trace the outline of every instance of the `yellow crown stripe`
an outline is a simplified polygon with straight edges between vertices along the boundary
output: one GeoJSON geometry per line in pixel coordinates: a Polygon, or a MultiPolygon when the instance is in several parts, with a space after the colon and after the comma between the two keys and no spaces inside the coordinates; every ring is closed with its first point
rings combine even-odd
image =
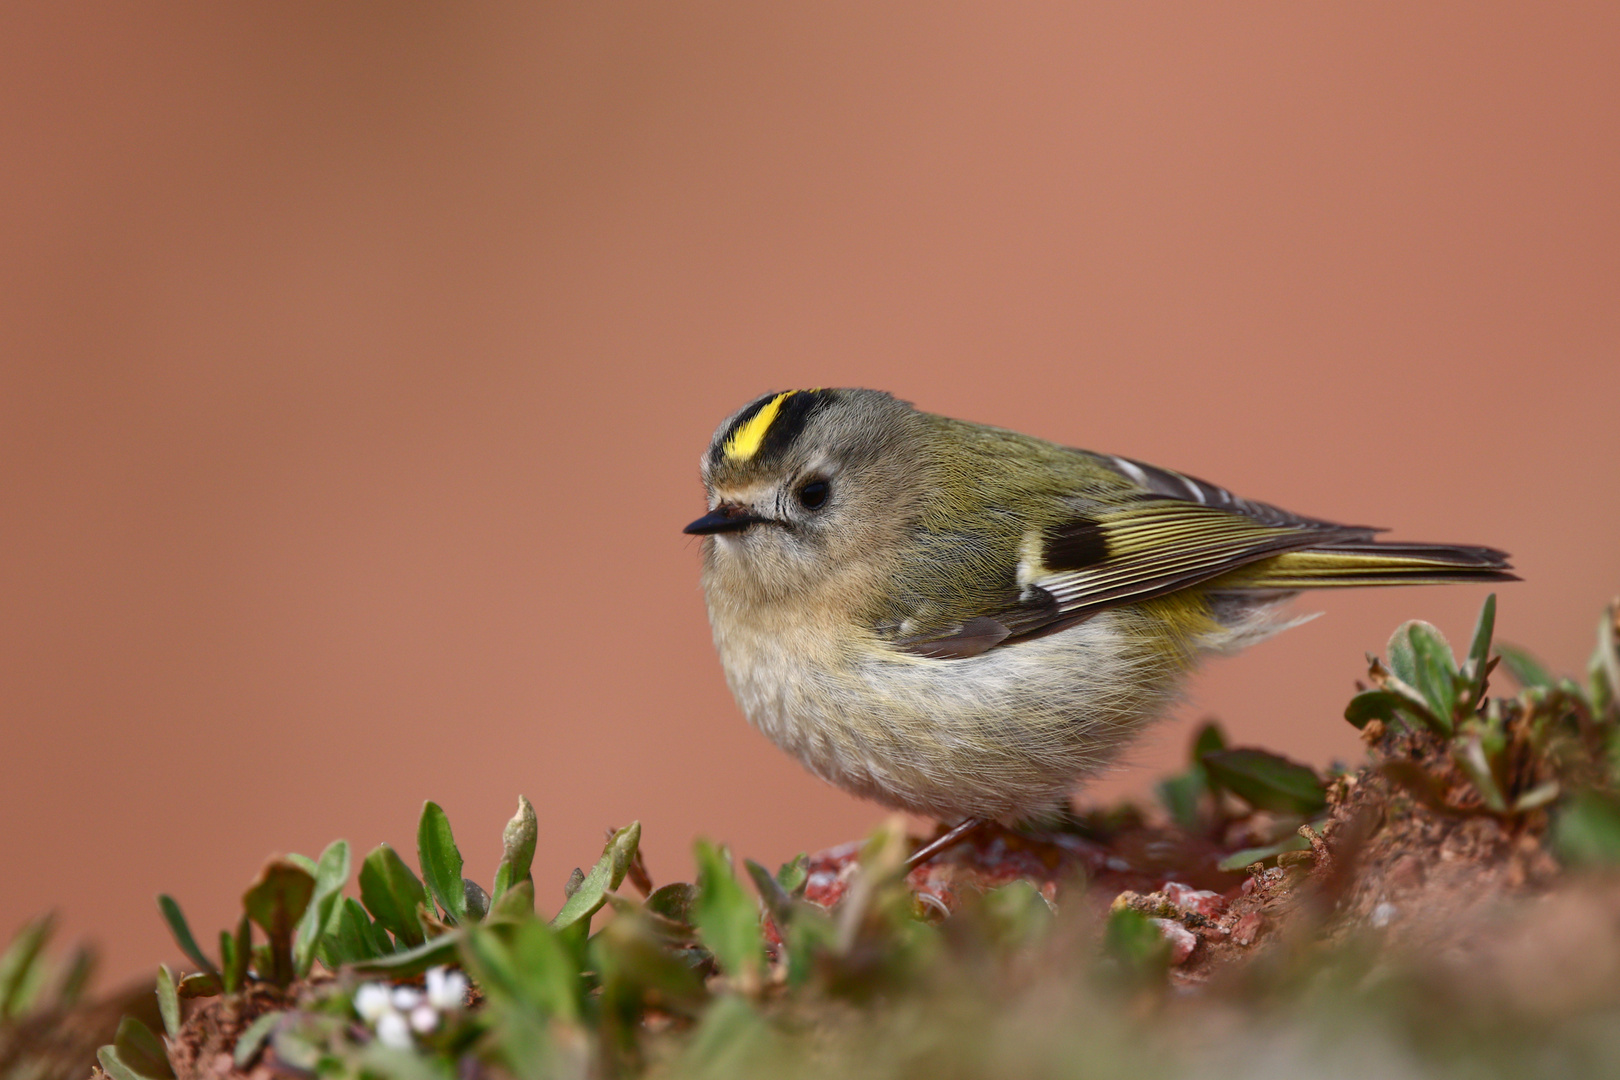
{"type": "Polygon", "coordinates": [[[777,417],[784,401],[799,391],[791,390],[779,394],[733,432],[724,445],[724,453],[727,459],[740,462],[749,460],[758,452],[769,429],[777,417]]]}

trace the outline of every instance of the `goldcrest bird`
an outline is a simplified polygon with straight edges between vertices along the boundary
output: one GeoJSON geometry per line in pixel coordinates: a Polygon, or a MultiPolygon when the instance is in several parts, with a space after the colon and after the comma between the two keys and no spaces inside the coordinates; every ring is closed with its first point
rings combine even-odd
{"type": "Polygon", "coordinates": [[[722,422],[701,462],[710,511],[684,529],[703,536],[703,583],[713,635],[730,689],[750,721],[815,774],[844,789],[889,806],[952,821],[1012,820],[1053,811],[1172,702],[1201,653],[1229,653],[1296,623],[1278,615],[1279,603],[1305,588],[1514,580],[1504,553],[1483,547],[1374,541],[1375,529],[1302,517],[1165,468],[922,412],[886,393],[861,389],[818,389],[766,394],[722,422]]]}

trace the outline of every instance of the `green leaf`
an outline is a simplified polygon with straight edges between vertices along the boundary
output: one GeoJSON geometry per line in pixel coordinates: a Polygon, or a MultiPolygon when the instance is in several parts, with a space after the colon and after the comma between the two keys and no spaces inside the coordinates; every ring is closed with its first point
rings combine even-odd
{"type": "Polygon", "coordinates": [[[1288,852],[1308,849],[1310,845],[1303,836],[1293,834],[1271,845],[1240,850],[1222,859],[1217,865],[1218,869],[1228,872],[1238,872],[1255,863],[1269,860],[1288,852]]]}
{"type": "Polygon", "coordinates": [[[1190,770],[1184,773],[1166,778],[1158,782],[1155,788],[1158,798],[1174,822],[1185,829],[1194,829],[1198,826],[1200,799],[1208,787],[1205,771],[1201,767],[1196,771],[1190,770]]]}
{"type": "Polygon", "coordinates": [[[232,1057],[236,1068],[241,1071],[246,1071],[251,1062],[257,1057],[264,1043],[285,1014],[278,1011],[262,1014],[251,1022],[238,1038],[232,1057]]]}
{"type": "Polygon", "coordinates": [[[34,967],[54,927],[54,915],[46,914],[32,920],[16,933],[0,958],[0,1018],[9,1018],[20,1014],[26,1010],[30,996],[29,987],[38,984],[34,967]]]}
{"type": "Polygon", "coordinates": [[[1193,741],[1191,752],[1191,765],[1200,768],[1203,755],[1226,749],[1227,745],[1223,730],[1217,722],[1212,720],[1202,724],[1193,741]]]}
{"type": "Polygon", "coordinates": [[[198,947],[178,904],[167,894],[158,894],[157,901],[160,911],[178,945],[188,958],[198,965],[204,971],[217,974],[218,968],[198,947]]]}
{"type": "Polygon", "coordinates": [[[182,1021],[181,1008],[175,981],[172,973],[168,967],[160,964],[156,981],[156,993],[160,1014],[166,1033],[170,1039],[178,1038],[182,1021]]]}
{"type": "Polygon", "coordinates": [[[1587,697],[1592,706],[1593,713],[1598,716],[1603,716],[1609,711],[1615,700],[1615,694],[1601,646],[1589,658],[1587,669],[1588,682],[1587,697]]]}
{"type": "Polygon", "coordinates": [[[793,911],[793,898],[762,865],[751,859],[746,859],[745,868],[753,882],[757,892],[766,909],[779,927],[785,927],[790,919],[793,911]]]}
{"type": "Polygon", "coordinates": [[[794,899],[802,898],[807,887],[809,878],[809,859],[807,854],[801,853],[789,862],[782,864],[775,877],[777,884],[794,899]]]}
{"type": "Polygon", "coordinates": [[[1620,865],[1620,799],[1592,790],[1577,792],[1555,819],[1552,832],[1553,848],[1565,863],[1581,867],[1612,868],[1620,865]]]}
{"type": "Polygon", "coordinates": [[[698,893],[697,887],[689,883],[678,882],[665,885],[655,890],[647,899],[645,903],[647,910],[681,925],[691,925],[692,919],[691,908],[697,897],[698,893]]]}
{"type": "Polygon", "coordinates": [[[1401,682],[1416,690],[1435,719],[1441,720],[1443,733],[1450,733],[1456,704],[1456,663],[1448,643],[1436,627],[1420,620],[1411,620],[1398,627],[1389,641],[1390,672],[1401,682]]]}
{"type": "Polygon", "coordinates": [[[426,885],[451,924],[458,924],[466,919],[466,901],[462,878],[463,860],[454,840],[446,814],[437,803],[426,801],[420,819],[417,839],[419,862],[426,885]]]}
{"type": "Polygon", "coordinates": [[[222,964],[220,979],[224,993],[230,994],[236,992],[245,985],[248,967],[252,953],[252,936],[250,918],[244,913],[239,920],[234,936],[222,930],[220,937],[222,964]]]}
{"type": "Polygon", "coordinates": [[[1536,808],[1550,804],[1557,799],[1561,792],[1561,786],[1557,780],[1549,780],[1519,795],[1515,800],[1511,808],[1514,813],[1524,813],[1536,808]]]}
{"type": "Polygon", "coordinates": [[[581,1015],[584,988],[576,961],[554,931],[541,921],[531,918],[501,933],[491,927],[470,927],[461,942],[460,956],[485,994],[508,1005],[517,1005],[544,1016],[574,1023],[581,1015]]]}
{"type": "Polygon", "coordinates": [[[177,995],[182,999],[205,998],[219,995],[222,991],[222,985],[219,976],[208,972],[200,972],[183,976],[177,985],[177,995]]]}
{"type": "Polygon", "coordinates": [[[81,945],[76,947],[68,963],[66,972],[60,980],[57,992],[57,1006],[64,1010],[73,1008],[80,1000],[95,969],[97,961],[95,951],[87,946],[81,945]]]}
{"type": "Polygon", "coordinates": [[[1028,880],[1015,880],[987,891],[979,900],[980,911],[996,942],[1003,949],[1028,947],[1039,941],[1053,925],[1053,909],[1037,887],[1028,880]]]}
{"type": "MultiPolygon", "coordinates": [[[[456,1075],[442,1057],[429,1055],[413,1049],[394,1049],[373,1039],[358,1049],[351,1058],[353,1071],[339,1075],[392,1080],[452,1080],[456,1075]]],[[[566,1073],[547,1069],[526,1074],[535,1077],[549,1077],[566,1073]]]]}
{"type": "Polygon", "coordinates": [[[1452,757],[1478,792],[1489,810],[1503,814],[1507,809],[1506,800],[1492,768],[1479,732],[1470,732],[1454,739],[1451,744],[1452,757]]]}
{"type": "MultiPolygon", "coordinates": [[[[676,1059],[673,1075],[718,1077],[747,1075],[746,1069],[740,1066],[726,1067],[728,1063],[781,1060],[791,1052],[775,1026],[751,1006],[746,999],[738,997],[722,997],[706,1010],[676,1059]]],[[[932,1075],[920,1069],[909,1075],[932,1075]]],[[[952,1075],[943,1069],[937,1075],[952,1075]]],[[[814,1076],[813,1068],[806,1073],[814,1076]]]]}
{"type": "Polygon", "coordinates": [[[1503,666],[1517,683],[1524,689],[1546,688],[1551,689],[1556,681],[1546,668],[1527,651],[1512,645],[1501,644],[1496,647],[1503,666]]]}
{"type": "Polygon", "coordinates": [[[665,1011],[695,1018],[709,997],[700,974],[669,948],[667,940],[646,912],[639,911],[618,915],[591,942],[590,955],[592,964],[601,974],[600,1014],[608,1031],[631,1032],[640,1027],[645,1005],[652,1004],[665,1011]]]}
{"type": "MultiPolygon", "coordinates": [[[[367,916],[360,925],[371,935],[376,956],[383,957],[410,947],[398,939],[393,938],[383,925],[367,916]]],[[[345,905],[357,902],[350,898],[346,898],[345,905]]],[[[359,912],[362,916],[367,914],[362,905],[359,912]]]]}
{"type": "Polygon", "coordinates": [[[338,907],[335,924],[323,938],[318,947],[322,961],[329,969],[336,970],[341,966],[378,958],[391,953],[392,949],[382,949],[378,947],[372,922],[358,902],[351,898],[344,898],[338,907]]]}
{"type": "Polygon", "coordinates": [[[1410,658],[1405,662],[1413,667],[1413,676],[1409,678],[1396,670],[1394,674],[1420,691],[1435,716],[1443,721],[1447,731],[1451,729],[1456,712],[1457,696],[1457,673],[1455,660],[1448,644],[1439,630],[1427,622],[1412,620],[1402,625],[1391,640],[1391,668],[1395,668],[1395,654],[1398,642],[1404,642],[1410,658]]]}
{"type": "Polygon", "coordinates": [[[1404,699],[1394,692],[1380,689],[1371,689],[1356,694],[1347,705],[1344,715],[1346,720],[1359,729],[1364,729],[1370,720],[1377,719],[1386,723],[1393,723],[1404,699]]]}
{"type": "Polygon", "coordinates": [[[97,1058],[102,1070],[107,1073],[111,1080],[146,1080],[122,1061],[113,1045],[104,1045],[97,1050],[97,1058]]]}
{"type": "Polygon", "coordinates": [[[143,1022],[133,1016],[126,1016],[119,1022],[113,1046],[119,1060],[137,1075],[158,1080],[172,1080],[175,1075],[162,1042],[143,1022]]]}
{"type": "Polygon", "coordinates": [[[1607,606],[1597,629],[1597,642],[1588,666],[1590,697],[1594,710],[1600,716],[1609,712],[1620,698],[1620,639],[1620,599],[1607,606]]]}
{"type": "Polygon", "coordinates": [[[268,940],[271,970],[261,973],[277,986],[286,987],[294,977],[293,939],[299,922],[308,907],[316,885],[314,877],[295,862],[283,856],[268,860],[254,882],[244,894],[242,902],[245,912],[264,932],[268,940]]]}
{"type": "Polygon", "coordinates": [[[700,838],[693,847],[698,870],[698,894],[692,913],[702,942],[714,955],[724,973],[746,990],[756,985],[764,964],[763,941],[757,905],[743,890],[735,876],[727,853],[700,838]]]}
{"type": "Polygon", "coordinates": [[[346,841],[338,840],[328,846],[313,867],[314,890],[308,906],[298,926],[294,944],[295,973],[302,978],[309,973],[315,959],[317,947],[330,928],[335,925],[342,898],[341,892],[350,875],[350,850],[346,841]]]}
{"type": "Polygon", "coordinates": [[[1212,779],[1231,792],[1257,808],[1275,812],[1311,816],[1326,806],[1325,787],[1311,768],[1258,749],[1238,748],[1206,754],[1202,760],[1212,779]]]}
{"type": "Polygon", "coordinates": [[[837,952],[839,941],[839,929],[828,912],[813,904],[805,903],[796,906],[793,917],[788,926],[779,928],[784,940],[787,965],[787,978],[789,985],[803,987],[825,969],[825,960],[837,952]]]}
{"type": "Polygon", "coordinates": [[[488,893],[472,879],[462,878],[464,900],[467,919],[474,922],[483,920],[488,914],[491,906],[491,899],[488,893]]]}
{"type": "MultiPolygon", "coordinates": [[[[321,1075],[320,1066],[330,1067],[334,1062],[329,1040],[336,1028],[335,1018],[329,1017],[318,1023],[282,1023],[274,1025],[268,1040],[269,1047],[275,1054],[275,1073],[284,1075],[289,1073],[306,1078],[321,1075]]],[[[387,1075],[392,1080],[403,1080],[400,1073],[392,1073],[387,1075]]]]}
{"type": "Polygon", "coordinates": [[[337,914],[337,928],[328,938],[334,959],[341,963],[357,963],[363,960],[374,960],[395,952],[381,926],[375,925],[358,900],[343,896],[343,903],[337,914]]]}
{"type": "Polygon", "coordinates": [[[373,960],[364,961],[353,964],[353,970],[362,975],[379,975],[394,978],[404,978],[425,972],[428,968],[448,963],[454,959],[463,931],[459,929],[442,934],[415,947],[373,960]]]}
{"type": "Polygon", "coordinates": [[[1490,664],[1490,652],[1494,630],[1496,610],[1496,596],[1493,592],[1486,599],[1481,609],[1463,671],[1469,683],[1469,704],[1471,709],[1477,709],[1486,694],[1490,664]]]}
{"type": "MultiPolygon", "coordinates": [[[[233,993],[241,986],[241,979],[235,977],[238,973],[238,954],[236,938],[228,931],[222,929],[219,933],[219,941],[221,960],[221,970],[219,978],[223,991],[227,993],[233,993]]],[[[246,961],[242,961],[240,974],[245,976],[246,961]]],[[[248,923],[247,915],[242,915],[239,925],[248,923]]],[[[242,950],[243,954],[250,952],[251,946],[250,940],[248,949],[242,950]]]]}
{"type": "MultiPolygon", "coordinates": [[[[479,987],[490,1007],[498,1012],[517,1007],[549,1015],[551,1011],[548,990],[544,976],[546,965],[542,965],[540,972],[527,972],[520,967],[502,935],[490,926],[470,926],[462,936],[459,947],[461,961],[467,972],[479,987]],[[531,997],[525,975],[540,974],[542,989],[531,997]]],[[[563,967],[572,967],[566,950],[558,943],[549,928],[543,928],[559,951],[563,953],[563,967]]],[[[571,1010],[572,995],[564,993],[557,996],[569,1003],[563,1007],[571,1010]]],[[[514,935],[527,927],[515,927],[511,929],[514,935]]],[[[526,925],[541,925],[536,919],[526,925]]]]}
{"type": "Polygon", "coordinates": [[[426,894],[420,881],[392,848],[384,842],[371,852],[363,862],[359,875],[362,903],[376,922],[408,947],[420,946],[425,940],[425,932],[416,914],[417,906],[426,902],[426,894]]]}
{"type": "Polygon", "coordinates": [[[617,889],[623,881],[640,839],[641,825],[633,821],[630,825],[618,830],[610,837],[598,862],[573,891],[550,924],[554,930],[562,930],[578,924],[588,928],[591,916],[606,903],[606,893],[617,889]]]}
{"type": "Polygon", "coordinates": [[[538,830],[537,816],[532,805],[526,797],[519,795],[517,811],[503,830],[503,855],[495,875],[492,898],[497,902],[514,883],[532,879],[532,862],[536,847],[538,830]]]}
{"type": "MultiPolygon", "coordinates": [[[[1401,679],[1381,664],[1376,657],[1372,657],[1369,674],[1379,689],[1393,694],[1399,699],[1402,714],[1440,735],[1450,736],[1452,724],[1450,717],[1443,717],[1435,712],[1432,704],[1422,691],[1401,679]]],[[[1408,646],[1407,653],[1413,653],[1412,649],[1408,646]]]]}
{"type": "Polygon", "coordinates": [[[1123,973],[1134,980],[1155,980],[1163,977],[1169,966],[1171,949],[1163,934],[1150,918],[1132,909],[1121,907],[1110,912],[1105,928],[1104,937],[1105,952],[1119,967],[1123,973]]]}
{"type": "Polygon", "coordinates": [[[512,885],[498,901],[493,902],[486,917],[486,921],[513,923],[527,921],[534,916],[534,895],[532,878],[527,878],[512,885]]]}
{"type": "Polygon", "coordinates": [[[1419,680],[1417,659],[1408,631],[1409,623],[1403,623],[1398,627],[1387,643],[1386,650],[1389,660],[1389,670],[1392,675],[1409,685],[1416,686],[1419,680]]]}
{"type": "Polygon", "coordinates": [[[1209,775],[1202,762],[1203,755],[1226,749],[1225,735],[1217,722],[1207,720],[1197,731],[1191,743],[1189,767],[1188,771],[1160,780],[1155,789],[1158,799],[1174,822],[1183,828],[1190,830],[1198,828],[1201,823],[1202,800],[1206,792],[1213,797],[1218,795],[1219,785],[1209,775]]]}

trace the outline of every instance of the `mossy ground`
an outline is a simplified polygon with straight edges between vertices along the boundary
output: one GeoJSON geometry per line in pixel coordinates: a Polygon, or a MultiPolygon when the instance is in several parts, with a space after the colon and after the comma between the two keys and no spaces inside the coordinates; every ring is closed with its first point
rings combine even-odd
{"type": "Polygon", "coordinates": [[[1200,732],[1189,771],[1164,783],[1165,814],[1108,806],[1024,830],[986,829],[909,874],[901,863],[913,844],[893,826],[770,873],[752,864],[742,876],[723,850],[699,844],[699,882],[653,888],[639,859],[639,828],[616,830],[595,869],[569,877],[563,909],[548,921],[536,916],[529,865],[536,817],[523,802],[490,894],[466,881],[447,820],[430,802],[418,837],[422,881],[389,849],[371,853],[360,873],[361,900],[340,901],[348,850],[335,844],[319,861],[273,862],[244,899],[267,940],[254,948],[230,946],[218,967],[157,996],[144,987],[96,1003],[18,1006],[0,1027],[0,1077],[83,1080],[99,1062],[118,1080],[208,1077],[401,1077],[407,1080],[630,1076],[1591,1076],[1620,1074],[1620,817],[1614,797],[1620,709],[1610,691],[1616,608],[1585,688],[1517,666],[1530,687],[1515,698],[1486,700],[1489,608],[1469,659],[1459,665],[1420,623],[1403,627],[1348,716],[1362,728],[1369,762],[1325,781],[1261,751],[1225,748],[1215,728],[1200,732]],[[380,1023],[356,1011],[366,982],[416,986],[428,964],[461,965],[473,978],[472,991],[387,1047],[380,1023]]]}

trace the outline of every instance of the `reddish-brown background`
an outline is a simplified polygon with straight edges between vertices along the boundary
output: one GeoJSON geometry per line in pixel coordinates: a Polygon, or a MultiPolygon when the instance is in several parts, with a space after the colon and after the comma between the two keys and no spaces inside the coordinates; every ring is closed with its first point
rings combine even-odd
{"type": "MultiPolygon", "coordinates": [[[[1567,670],[1584,663],[1596,610],[1620,585],[1620,8],[1466,3],[1451,5],[459,5],[6,5],[0,20],[0,867],[0,933],[54,904],[72,931],[99,936],[120,976],[174,955],[151,904],[166,889],[211,933],[265,854],[347,839],[410,846],[421,800],[441,800],[459,829],[473,875],[488,879],[517,792],[541,808],[540,893],[554,904],[567,869],[594,856],[603,826],[641,817],[654,875],[685,873],[689,839],[707,833],[767,861],[859,834],[881,813],[810,779],[745,725],[728,698],[707,638],[693,543],[678,528],[702,510],[695,460],[718,419],[764,389],[841,383],[884,387],[936,410],[1177,466],[1302,512],[1394,526],[1396,537],[1491,543],[1514,551],[1527,582],[1502,589],[1502,629],[1567,670]]],[[[1483,588],[1324,596],[1327,617],[1203,675],[1183,716],[1219,712],[1235,734],[1319,763],[1358,751],[1338,713],[1369,649],[1408,615],[1466,634],[1483,588]]],[[[1186,723],[1166,725],[1112,790],[1138,790],[1185,742],[1186,723]]]]}

